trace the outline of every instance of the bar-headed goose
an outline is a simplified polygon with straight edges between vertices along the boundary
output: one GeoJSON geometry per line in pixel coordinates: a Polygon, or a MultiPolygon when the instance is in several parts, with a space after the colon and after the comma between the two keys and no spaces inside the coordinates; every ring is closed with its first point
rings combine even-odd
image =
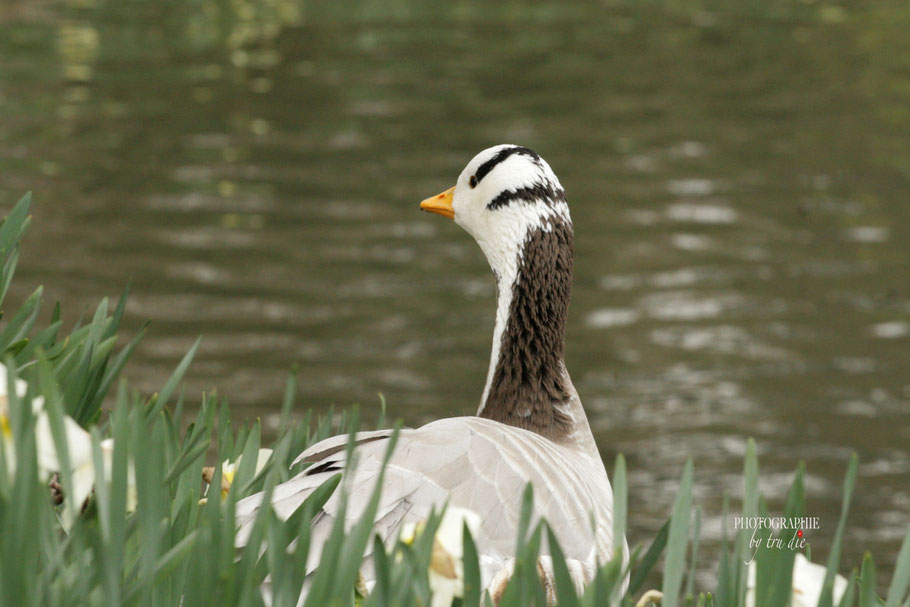
{"type": "MultiPolygon", "coordinates": [[[[497,284],[497,305],[491,360],[477,416],[441,419],[416,429],[402,430],[387,470],[374,529],[387,541],[395,541],[403,524],[423,519],[446,503],[475,512],[481,520],[475,539],[481,560],[483,581],[495,598],[508,578],[515,549],[522,494],[527,482],[533,483],[535,516],[547,518],[560,542],[578,586],[585,584],[597,564],[613,558],[614,544],[612,529],[613,502],[610,484],[581,403],[564,364],[564,338],[573,268],[573,228],[563,188],[548,164],[531,149],[513,145],[501,145],[482,151],[469,162],[452,188],[419,204],[422,209],[451,218],[475,238],[492,268],[497,284]]],[[[289,517],[320,484],[345,466],[346,436],[336,436],[309,447],[296,460],[313,463],[306,471],[274,489],[273,507],[280,516],[289,517]]],[[[349,480],[349,504],[346,516],[352,525],[362,513],[373,490],[390,434],[389,430],[358,433],[358,463],[349,480]]],[[[309,568],[318,564],[319,553],[339,510],[337,492],[313,520],[309,568]]],[[[238,503],[239,543],[243,543],[261,500],[258,494],[238,503]]],[[[369,586],[372,570],[369,551],[364,559],[364,578],[369,586]]],[[[540,569],[551,576],[544,557],[540,569]]]]}

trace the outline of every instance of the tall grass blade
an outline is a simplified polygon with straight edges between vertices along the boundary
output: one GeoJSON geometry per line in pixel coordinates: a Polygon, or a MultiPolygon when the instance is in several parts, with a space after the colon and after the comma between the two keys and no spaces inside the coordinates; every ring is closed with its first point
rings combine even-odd
{"type": "Polygon", "coordinates": [[[533,508],[534,499],[533,496],[533,487],[531,483],[527,483],[522,495],[522,500],[521,505],[517,539],[516,554],[520,552],[527,540],[533,508]]]}
{"type": "Polygon", "coordinates": [[[859,588],[860,586],[860,596],[859,607],[879,607],[880,603],[876,595],[877,575],[872,554],[866,553],[863,560],[860,575],[859,588]]]}
{"type": "Polygon", "coordinates": [[[464,581],[464,594],[463,603],[464,607],[480,607],[481,594],[482,590],[481,583],[481,576],[477,549],[471,533],[465,522],[463,529],[463,559],[464,581]]]}
{"type": "Polygon", "coordinates": [[[694,596],[695,592],[695,587],[696,567],[698,560],[698,554],[699,542],[701,535],[701,506],[695,507],[695,516],[693,529],[691,546],[690,567],[686,584],[685,596],[694,596]]]}
{"type": "Polygon", "coordinates": [[[18,245],[30,221],[28,214],[31,198],[30,191],[22,197],[0,225],[0,305],[4,300],[17,266],[19,252],[18,245]]]}
{"type": "Polygon", "coordinates": [[[840,561],[844,531],[855,482],[858,463],[858,457],[854,451],[850,458],[843,486],[843,494],[840,518],[836,530],[828,560],[826,573],[819,600],[818,607],[833,607],[833,589],[834,581],[840,561]]]}
{"type": "MultiPolygon", "coordinates": [[[[838,607],[852,607],[855,603],[855,597],[857,582],[857,577],[854,569],[854,575],[850,576],[847,586],[838,604],[838,607]]],[[[785,603],[780,607],[786,607],[786,603],[785,603]]]]}
{"type": "Polygon", "coordinates": [[[641,589],[645,581],[659,559],[667,543],[671,521],[669,518],[661,528],[652,542],[638,566],[633,569],[630,583],[625,596],[626,599],[631,600],[641,589]]]}
{"type": "Polygon", "coordinates": [[[691,517],[693,473],[693,464],[690,458],[685,466],[681,480],[670,523],[667,551],[664,564],[664,577],[662,589],[663,595],[662,607],[676,607],[679,603],[679,598],[683,574],[685,570],[685,560],[689,536],[689,529],[691,517]]]}
{"type": "Polygon", "coordinates": [[[154,417],[165,405],[181,380],[195,355],[201,341],[201,337],[196,340],[194,344],[183,358],[173,373],[152,403],[147,413],[148,418],[154,417]]]}
{"type": "Polygon", "coordinates": [[[908,587],[910,587],[910,528],[909,526],[907,532],[903,540],[895,566],[895,571],[886,598],[886,607],[896,607],[903,604],[903,602],[907,596],[908,587]]]}
{"type": "Polygon", "coordinates": [[[10,252],[18,243],[29,223],[28,213],[31,202],[31,192],[28,192],[21,198],[6,217],[0,222],[0,258],[7,256],[10,252]]]}
{"type": "MultiPolygon", "coordinates": [[[[761,549],[756,564],[756,604],[772,607],[778,606],[785,607],[792,594],[792,576],[796,552],[795,548],[790,548],[788,543],[797,541],[796,530],[788,530],[786,536],[782,533],[779,537],[788,544],[787,549],[761,549]]],[[[801,517],[804,512],[804,480],[805,466],[800,462],[788,493],[784,513],[787,518],[801,517]]]]}
{"type": "Polygon", "coordinates": [[[551,556],[556,586],[557,597],[560,607],[579,607],[579,602],[575,587],[567,566],[565,557],[558,543],[558,541],[550,526],[546,524],[547,538],[547,543],[551,556]]]}
{"type": "Polygon", "coordinates": [[[43,287],[38,287],[21,306],[10,320],[2,332],[0,332],[0,354],[4,353],[11,345],[26,338],[31,330],[37,317],[40,308],[40,304],[43,291],[43,287]]]}

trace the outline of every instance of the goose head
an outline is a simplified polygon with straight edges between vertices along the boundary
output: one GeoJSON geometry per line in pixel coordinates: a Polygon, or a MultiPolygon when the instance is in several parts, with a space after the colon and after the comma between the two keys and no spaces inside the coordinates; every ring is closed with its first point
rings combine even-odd
{"type": "Polygon", "coordinates": [[[451,218],[476,240],[496,275],[510,277],[516,255],[521,255],[530,234],[539,229],[548,230],[554,221],[572,226],[564,191],[552,169],[538,154],[526,147],[505,144],[489,148],[476,155],[467,165],[458,178],[455,186],[422,202],[421,209],[451,218]]]}
{"type": "Polygon", "coordinates": [[[455,186],[422,202],[421,209],[451,218],[475,238],[492,268],[497,284],[497,309],[490,365],[478,415],[534,431],[555,440],[561,440],[573,435],[580,405],[564,366],[565,328],[572,277],[573,229],[564,190],[549,165],[535,151],[516,145],[500,145],[482,151],[469,162],[458,178],[455,186]]]}

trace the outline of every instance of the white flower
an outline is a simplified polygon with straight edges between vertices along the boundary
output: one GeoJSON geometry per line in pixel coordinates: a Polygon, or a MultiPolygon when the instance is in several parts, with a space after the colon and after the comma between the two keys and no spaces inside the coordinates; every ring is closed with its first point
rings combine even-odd
{"type": "MultiPolygon", "coordinates": [[[[97,479],[92,450],[92,445],[90,435],[88,442],[82,442],[74,449],[73,443],[70,444],[73,488],[67,493],[73,497],[75,507],[79,508],[90,495],[97,479]]],[[[113,437],[100,442],[104,476],[105,482],[110,483],[112,478],[114,443],[113,437]]],[[[131,512],[136,509],[138,501],[134,466],[132,460],[128,463],[127,476],[127,485],[126,508],[127,512],[131,512]]]]}
{"type": "MultiPolygon", "coordinates": [[[[3,445],[3,449],[8,473],[11,477],[15,473],[16,455],[9,413],[9,401],[8,384],[9,380],[6,366],[0,362],[0,441],[3,445]]],[[[15,392],[18,398],[24,398],[28,390],[28,384],[18,377],[15,382],[15,392]]],[[[33,412],[37,415],[43,408],[44,402],[43,397],[38,397],[32,401],[33,412]]]]}
{"type": "MultiPolygon", "coordinates": [[[[63,419],[73,487],[64,487],[65,499],[71,500],[71,507],[64,507],[62,517],[63,526],[68,529],[72,523],[73,513],[78,513],[95,486],[96,478],[92,449],[92,436],[69,416],[64,415],[63,419]]],[[[32,411],[35,416],[35,437],[39,478],[44,482],[51,474],[62,470],[62,459],[52,433],[49,416],[45,408],[44,398],[39,396],[31,401],[32,411]]],[[[9,426],[8,411],[7,368],[0,362],[0,428],[8,468],[11,475],[15,470],[15,450],[9,426]]],[[[105,481],[110,483],[112,472],[113,439],[106,439],[100,443],[102,453],[105,481]]],[[[128,470],[127,511],[134,511],[137,505],[137,497],[134,468],[131,461],[128,470]]],[[[29,387],[25,381],[16,379],[16,393],[19,398],[25,397],[29,387]]]]}
{"type": "MultiPolygon", "coordinates": [[[[242,454],[233,462],[226,460],[222,463],[221,492],[222,499],[226,497],[229,491],[242,459],[242,454]]],[[[273,451],[270,449],[260,449],[258,450],[254,476],[259,474],[269,460],[273,451]]],[[[204,482],[210,485],[214,475],[214,467],[204,467],[202,472],[204,482]]],[[[205,503],[205,497],[200,503],[205,503]]],[[[208,488],[206,488],[206,496],[208,492],[208,488]]]]}
{"type": "MultiPolygon", "coordinates": [[[[792,576],[792,585],[793,589],[791,607],[815,607],[818,603],[826,573],[826,567],[809,561],[802,553],[796,553],[792,576]]],[[[746,602],[747,607],[754,607],[755,602],[756,573],[754,560],[749,566],[746,602]]],[[[842,576],[836,573],[833,588],[833,604],[838,604],[849,582],[842,576]]]]}
{"type": "Polygon", "coordinates": [[[4,460],[7,467],[7,474],[11,476],[14,470],[15,464],[15,451],[13,443],[12,431],[10,425],[7,408],[7,398],[5,393],[0,401],[0,445],[2,443],[4,460]]]}
{"type": "MultiPolygon", "coordinates": [[[[43,399],[39,408],[35,406],[39,399],[34,399],[33,404],[33,411],[36,416],[35,433],[39,473],[43,480],[52,473],[62,471],[62,461],[52,434],[49,417],[43,406],[43,399]]],[[[91,458],[91,435],[69,416],[64,416],[63,421],[70,462],[71,469],[75,469],[83,453],[88,453],[91,458]]]]}
{"type": "Polygon", "coordinates": [[[3,448],[3,456],[6,463],[8,476],[12,474],[15,464],[15,449],[14,451],[12,432],[9,419],[8,411],[7,396],[5,393],[5,382],[2,389],[4,393],[0,398],[0,442],[3,448]]]}
{"type": "MultiPolygon", "coordinates": [[[[2,363],[0,363],[0,414],[8,415],[8,376],[6,366],[2,363]]],[[[16,393],[20,398],[25,396],[28,386],[26,382],[20,378],[16,378],[16,393]]]]}
{"type": "MultiPolygon", "coordinates": [[[[429,584],[432,591],[432,607],[450,607],[454,598],[462,598],[464,594],[463,543],[463,529],[466,524],[472,535],[476,535],[481,523],[480,515],[471,510],[448,505],[444,513],[434,538],[429,571],[429,584]]],[[[402,542],[412,544],[417,534],[425,527],[425,521],[405,523],[402,527],[399,537],[402,542]]]]}

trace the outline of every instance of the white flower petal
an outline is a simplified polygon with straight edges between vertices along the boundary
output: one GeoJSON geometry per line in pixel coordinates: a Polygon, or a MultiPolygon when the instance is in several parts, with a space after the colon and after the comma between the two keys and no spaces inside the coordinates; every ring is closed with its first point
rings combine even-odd
{"type": "MultiPolygon", "coordinates": [[[[42,478],[46,478],[51,473],[60,471],[62,466],[59,452],[51,431],[49,417],[46,411],[41,410],[37,415],[35,433],[39,471],[42,478]]],[[[64,427],[71,469],[75,469],[86,462],[91,463],[92,459],[91,442],[91,435],[70,417],[64,415],[64,427]]]]}
{"type": "MultiPolygon", "coordinates": [[[[8,370],[4,364],[0,363],[0,397],[5,397],[1,400],[5,401],[8,396],[8,370]]],[[[28,385],[25,381],[20,378],[17,378],[15,384],[17,396],[21,398],[27,393],[28,385]]]]}
{"type": "MultiPolygon", "coordinates": [[[[263,448],[258,450],[256,466],[254,476],[259,474],[265,466],[268,461],[272,455],[273,452],[272,449],[263,448]]],[[[239,458],[238,461],[239,464],[239,458]]]]}
{"type": "MultiPolygon", "coordinates": [[[[4,455],[7,469],[7,473],[11,478],[14,473],[16,463],[15,454],[15,448],[12,439],[11,433],[8,434],[5,426],[0,429],[0,442],[2,442],[4,455]]],[[[0,418],[0,424],[6,419],[4,418],[0,418]]]]}
{"type": "MultiPolygon", "coordinates": [[[[793,598],[792,607],[815,607],[820,596],[826,573],[826,566],[810,562],[802,553],[798,553],[794,561],[793,578],[793,598]]],[[[834,581],[833,598],[835,605],[839,602],[847,586],[847,580],[842,576],[837,574],[834,581]]]]}
{"type": "Polygon", "coordinates": [[[73,469],[72,474],[73,487],[71,491],[67,492],[66,499],[72,499],[73,505],[78,512],[81,509],[86,499],[90,496],[95,483],[96,477],[94,467],[92,462],[84,462],[73,469]]]}
{"type": "MultiPolygon", "coordinates": [[[[792,578],[792,585],[793,589],[791,607],[815,607],[820,596],[826,573],[826,566],[810,562],[803,553],[797,553],[795,557],[792,578]]],[[[755,607],[756,568],[754,561],[749,564],[746,603],[746,607],[755,607]]],[[[836,573],[833,588],[833,604],[838,604],[842,597],[848,584],[846,578],[836,573]]]]}
{"type": "MultiPolygon", "coordinates": [[[[222,463],[222,497],[226,497],[227,494],[242,460],[242,454],[233,462],[226,460],[222,463]]],[[[259,474],[269,460],[273,451],[270,449],[259,449],[257,456],[256,467],[254,472],[254,476],[259,474]]]]}
{"type": "MultiPolygon", "coordinates": [[[[127,472],[127,483],[126,512],[134,512],[138,503],[138,496],[136,487],[135,470],[134,463],[131,457],[128,463],[127,472]]],[[[100,444],[104,465],[105,482],[112,483],[112,469],[113,463],[114,441],[113,437],[103,440],[100,444]]]]}
{"type": "MultiPolygon", "coordinates": [[[[450,506],[445,510],[434,538],[433,553],[428,574],[428,581],[433,594],[432,607],[449,607],[454,598],[462,597],[464,592],[463,533],[466,523],[472,534],[476,534],[481,522],[480,516],[471,510],[450,506]]],[[[424,527],[425,521],[410,521],[402,525],[398,538],[404,543],[411,544],[424,527]]]]}
{"type": "Polygon", "coordinates": [[[462,556],[463,546],[463,528],[466,523],[472,535],[476,535],[481,523],[481,518],[477,513],[471,510],[457,507],[448,506],[438,527],[436,538],[445,549],[456,558],[460,560],[462,556]]]}

